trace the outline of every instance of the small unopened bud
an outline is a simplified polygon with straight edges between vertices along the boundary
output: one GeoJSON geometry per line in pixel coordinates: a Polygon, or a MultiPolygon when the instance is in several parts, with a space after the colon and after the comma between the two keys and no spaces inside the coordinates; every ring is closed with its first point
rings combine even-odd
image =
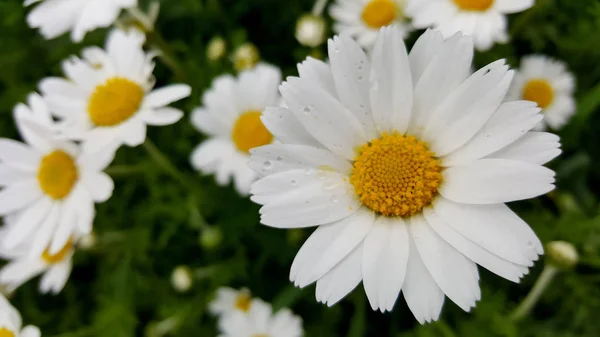
{"type": "Polygon", "coordinates": [[[203,248],[208,250],[213,249],[219,246],[222,240],[222,233],[220,229],[216,227],[207,227],[202,229],[200,236],[200,244],[203,248]]]}
{"type": "Polygon", "coordinates": [[[295,36],[299,43],[304,46],[311,47],[316,47],[320,45],[325,41],[326,37],[326,23],[323,17],[310,14],[305,14],[298,19],[296,26],[295,36]]]}
{"type": "Polygon", "coordinates": [[[91,249],[95,246],[96,242],[96,235],[92,232],[79,238],[77,242],[77,247],[82,250],[87,250],[91,249]]]}
{"type": "Polygon", "coordinates": [[[226,44],[225,40],[221,37],[213,37],[209,42],[207,46],[206,53],[207,59],[211,61],[216,61],[220,59],[225,55],[226,49],[226,44]]]}
{"type": "Polygon", "coordinates": [[[256,46],[251,43],[244,43],[235,50],[234,57],[234,66],[237,71],[241,71],[253,68],[257,64],[260,59],[260,55],[258,50],[256,46]]]}
{"type": "Polygon", "coordinates": [[[560,268],[564,269],[568,269],[573,267],[577,264],[579,257],[578,253],[574,246],[570,243],[565,241],[554,241],[547,244],[546,253],[550,263],[560,268]]]}
{"type": "Polygon", "coordinates": [[[188,291],[191,287],[193,282],[192,275],[190,268],[186,266],[177,266],[173,271],[171,277],[171,282],[174,289],[179,292],[184,292],[188,291]]]}

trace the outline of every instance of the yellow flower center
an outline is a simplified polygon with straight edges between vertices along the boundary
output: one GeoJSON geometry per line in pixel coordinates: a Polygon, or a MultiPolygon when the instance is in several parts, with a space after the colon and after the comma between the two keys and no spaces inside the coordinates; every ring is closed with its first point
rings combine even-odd
{"type": "Polygon", "coordinates": [[[261,111],[247,111],[239,116],[233,128],[232,135],[232,139],[238,150],[246,153],[252,148],[268,144],[272,142],[273,137],[266,128],[260,119],[261,115],[261,111]]]}
{"type": "Polygon", "coordinates": [[[411,136],[404,136],[396,133],[390,134],[384,134],[379,138],[375,139],[361,147],[358,155],[354,160],[354,165],[350,180],[362,203],[378,213],[388,216],[398,216],[405,217],[415,214],[431,203],[433,199],[437,194],[438,188],[442,181],[441,167],[439,162],[425,144],[411,136]]]}
{"type": "Polygon", "coordinates": [[[15,337],[15,335],[12,331],[7,329],[7,328],[2,327],[1,329],[0,327],[0,337],[15,337]]]}
{"type": "Polygon", "coordinates": [[[73,247],[73,243],[71,239],[69,239],[69,240],[62,249],[58,252],[54,254],[50,254],[48,249],[45,250],[42,255],[42,258],[46,263],[51,264],[55,264],[60,262],[64,260],[68,253],[70,253],[73,247]]]}
{"type": "Polygon", "coordinates": [[[489,9],[494,4],[495,0],[453,0],[458,7],[463,10],[470,11],[485,11],[489,9]]]}
{"type": "Polygon", "coordinates": [[[138,111],[144,96],[144,89],[138,84],[125,78],[114,77],[109,79],[103,84],[97,86],[91,96],[88,105],[88,112],[92,123],[98,126],[113,126],[121,123],[127,120],[138,111]]]}
{"type": "Polygon", "coordinates": [[[251,302],[251,298],[250,294],[246,292],[241,292],[237,297],[235,303],[235,308],[244,312],[248,312],[250,310],[251,302]]]}
{"type": "Polygon", "coordinates": [[[42,158],[37,177],[41,188],[44,193],[56,200],[62,199],[70,193],[78,178],[78,171],[74,160],[70,155],[61,150],[56,150],[47,155],[42,158]]]}
{"type": "Polygon", "coordinates": [[[371,0],[364,8],[362,14],[362,19],[366,25],[372,28],[376,29],[391,24],[396,18],[398,14],[399,9],[396,4],[393,0],[371,0]]]}
{"type": "Polygon", "coordinates": [[[543,109],[547,107],[551,104],[553,100],[554,94],[552,87],[548,81],[543,79],[532,79],[524,86],[522,96],[523,94],[523,99],[535,102],[537,103],[539,107],[543,109]]]}

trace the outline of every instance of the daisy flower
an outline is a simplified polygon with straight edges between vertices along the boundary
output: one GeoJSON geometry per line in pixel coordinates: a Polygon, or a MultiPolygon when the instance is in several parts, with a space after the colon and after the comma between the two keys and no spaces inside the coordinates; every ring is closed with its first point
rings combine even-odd
{"type": "Polygon", "coordinates": [[[173,102],[189,96],[191,89],[187,84],[172,85],[153,91],[154,81],[152,74],[154,68],[153,55],[144,52],[142,47],[146,37],[137,30],[125,31],[114,29],[108,37],[105,51],[97,48],[87,50],[83,60],[75,57],[65,61],[62,67],[67,78],[47,78],[40,82],[40,89],[53,114],[62,119],[71,128],[64,133],[69,137],[83,140],[85,152],[93,152],[108,148],[116,149],[121,145],[136,146],[144,143],[146,135],[146,125],[169,125],[178,121],[184,115],[180,110],[165,106],[173,102]]]}
{"type": "Polygon", "coordinates": [[[238,312],[234,312],[224,317],[219,322],[219,327],[221,331],[220,337],[300,337],[303,335],[302,320],[288,309],[280,309],[277,313],[273,314],[271,305],[259,300],[253,300],[255,302],[247,313],[238,312]]]}
{"type": "Polygon", "coordinates": [[[35,326],[30,325],[22,328],[22,321],[20,313],[12,306],[2,294],[0,294],[0,336],[5,337],[37,337],[41,336],[40,330],[35,326]]]}
{"type": "Polygon", "coordinates": [[[25,0],[24,5],[27,6],[40,2],[27,16],[27,22],[31,28],[39,28],[41,34],[47,39],[55,38],[71,30],[71,38],[73,42],[78,42],[82,41],[86,33],[97,28],[106,27],[110,26],[119,16],[121,9],[137,7],[137,0],[25,0]]]}
{"type": "Polygon", "coordinates": [[[412,24],[417,28],[437,27],[446,38],[458,32],[473,36],[475,48],[484,51],[490,49],[495,42],[504,43],[508,42],[506,14],[522,12],[534,5],[534,0],[437,0],[433,1],[409,0],[407,11],[413,19],[412,24]]]}
{"type": "Polygon", "coordinates": [[[375,41],[379,29],[384,26],[394,24],[401,30],[401,34],[403,38],[410,32],[410,26],[405,15],[405,10],[408,0],[336,0],[330,10],[330,14],[335,22],[333,28],[336,33],[341,34],[346,34],[356,39],[360,45],[366,48],[371,48],[375,41]]]}
{"type": "Polygon", "coordinates": [[[195,148],[191,156],[191,163],[194,168],[206,174],[215,174],[217,182],[221,185],[227,185],[233,179],[236,190],[242,195],[248,195],[250,184],[256,179],[256,173],[248,167],[249,150],[255,147],[271,143],[273,137],[262,123],[260,118],[263,110],[270,105],[277,105],[280,100],[277,90],[281,80],[280,70],[272,66],[260,64],[253,69],[244,71],[236,78],[229,75],[223,75],[214,80],[213,86],[204,93],[203,100],[204,106],[196,109],[192,113],[191,122],[198,130],[208,135],[208,139],[195,148]]]}
{"type": "Polygon", "coordinates": [[[468,312],[481,297],[477,264],[511,281],[518,282],[543,252],[541,243],[529,226],[503,203],[535,197],[554,189],[554,172],[542,165],[560,153],[558,137],[549,133],[528,132],[542,118],[534,104],[526,101],[502,103],[514,75],[503,60],[494,62],[471,75],[470,68],[473,55],[472,38],[457,34],[445,41],[437,31],[429,30],[421,36],[408,55],[402,39],[402,31],[393,26],[381,29],[370,58],[351,38],[340,36],[329,41],[330,65],[314,60],[305,61],[299,78],[291,77],[279,87],[288,108],[268,108],[263,115],[263,122],[281,143],[264,146],[252,151],[251,164],[263,176],[251,186],[252,200],[263,205],[260,211],[262,224],[279,228],[318,227],[300,249],[291,267],[290,278],[297,286],[304,287],[316,281],[316,300],[332,305],[349,293],[362,281],[372,309],[391,311],[401,290],[413,314],[421,322],[438,319],[445,296],[468,312]]]}
{"type": "Polygon", "coordinates": [[[543,123],[540,123],[539,129],[543,129],[546,125],[553,129],[559,129],[564,126],[575,112],[576,106],[573,96],[575,84],[575,80],[572,74],[567,70],[566,66],[563,62],[540,55],[534,55],[523,57],[520,68],[516,73],[515,78],[508,95],[512,99],[521,99],[536,102],[541,109],[544,116],[543,123]]]}
{"type": "Polygon", "coordinates": [[[236,290],[228,287],[222,287],[217,290],[215,299],[209,303],[209,311],[216,316],[224,316],[237,311],[245,313],[249,312],[254,302],[248,289],[244,288],[240,290],[236,290]]]}
{"type": "Polygon", "coordinates": [[[84,234],[91,232],[94,215],[94,203],[106,201],[111,195],[113,190],[113,182],[109,176],[101,171],[113,160],[114,152],[107,151],[90,154],[82,153],[76,144],[58,139],[53,132],[52,119],[41,97],[34,94],[29,97],[30,105],[20,104],[15,107],[14,112],[16,122],[25,143],[0,137],[0,217],[14,213],[14,223],[0,240],[0,244],[9,250],[26,241],[31,241],[31,256],[40,256],[48,246],[51,254],[55,254],[63,248],[71,236],[77,233],[84,234]]]}
{"type": "MultiPolygon", "coordinates": [[[[74,252],[73,239],[69,238],[67,242],[55,253],[50,253],[49,249],[45,249],[42,253],[37,256],[32,256],[30,252],[32,251],[32,241],[24,242],[8,250],[3,246],[0,250],[0,257],[9,261],[0,271],[0,284],[7,286],[8,291],[11,292],[18,288],[24,283],[37,276],[43,274],[39,286],[40,293],[48,293],[57,294],[63,289],[69,277],[72,267],[72,257],[74,252]]],[[[14,221],[8,221],[0,233],[0,237],[4,242],[6,237],[18,224],[14,221]]]]}

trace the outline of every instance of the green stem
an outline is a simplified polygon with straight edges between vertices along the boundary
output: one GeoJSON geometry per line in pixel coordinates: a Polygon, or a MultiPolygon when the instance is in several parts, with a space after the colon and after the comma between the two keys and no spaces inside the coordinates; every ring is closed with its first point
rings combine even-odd
{"type": "Polygon", "coordinates": [[[542,272],[529,293],[521,303],[514,311],[510,316],[512,320],[516,322],[522,319],[528,315],[535,305],[558,271],[557,267],[550,264],[546,264],[542,272]]]}
{"type": "Polygon", "coordinates": [[[435,323],[435,324],[437,328],[444,337],[457,337],[456,333],[453,331],[451,327],[447,325],[444,321],[439,321],[435,323]]]}
{"type": "Polygon", "coordinates": [[[510,29],[509,36],[512,37],[516,36],[527,24],[534,15],[535,15],[539,8],[541,8],[547,4],[547,0],[538,0],[536,4],[531,8],[518,16],[514,21],[510,29]]]}
{"type": "Polygon", "coordinates": [[[153,144],[149,138],[147,138],[143,145],[150,157],[162,168],[164,172],[168,174],[177,181],[184,187],[189,188],[190,186],[188,185],[184,176],[170,160],[153,144]]]}
{"type": "Polygon", "coordinates": [[[142,164],[138,164],[134,165],[116,165],[106,168],[104,172],[112,176],[119,176],[136,174],[144,172],[146,170],[146,166],[142,164]]]}
{"type": "Polygon", "coordinates": [[[147,41],[152,47],[158,51],[157,55],[171,70],[175,74],[176,78],[186,83],[190,83],[187,74],[176,59],[175,54],[172,49],[169,45],[157,31],[154,30],[146,32],[147,41]]]}
{"type": "Polygon", "coordinates": [[[312,15],[317,16],[321,16],[323,11],[327,4],[328,0],[317,0],[314,5],[312,11],[312,15]]]}

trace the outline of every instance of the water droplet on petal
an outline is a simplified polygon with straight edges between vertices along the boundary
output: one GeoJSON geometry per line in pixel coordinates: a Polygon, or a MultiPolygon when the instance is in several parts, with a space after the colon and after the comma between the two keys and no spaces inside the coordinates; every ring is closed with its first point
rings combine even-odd
{"type": "Polygon", "coordinates": [[[331,198],[331,202],[333,203],[337,203],[339,200],[340,199],[336,196],[332,196],[331,198]]]}
{"type": "Polygon", "coordinates": [[[290,182],[292,186],[295,186],[297,183],[297,181],[295,180],[291,180],[290,182]]]}
{"type": "Polygon", "coordinates": [[[337,186],[337,184],[333,182],[328,182],[323,185],[323,189],[329,191],[335,189],[337,186]]]}
{"type": "Polygon", "coordinates": [[[271,161],[268,160],[263,163],[263,168],[264,170],[268,170],[272,168],[272,164],[271,161]]]}
{"type": "Polygon", "coordinates": [[[278,161],[282,161],[283,159],[283,157],[281,156],[277,156],[276,159],[278,161]]]}

